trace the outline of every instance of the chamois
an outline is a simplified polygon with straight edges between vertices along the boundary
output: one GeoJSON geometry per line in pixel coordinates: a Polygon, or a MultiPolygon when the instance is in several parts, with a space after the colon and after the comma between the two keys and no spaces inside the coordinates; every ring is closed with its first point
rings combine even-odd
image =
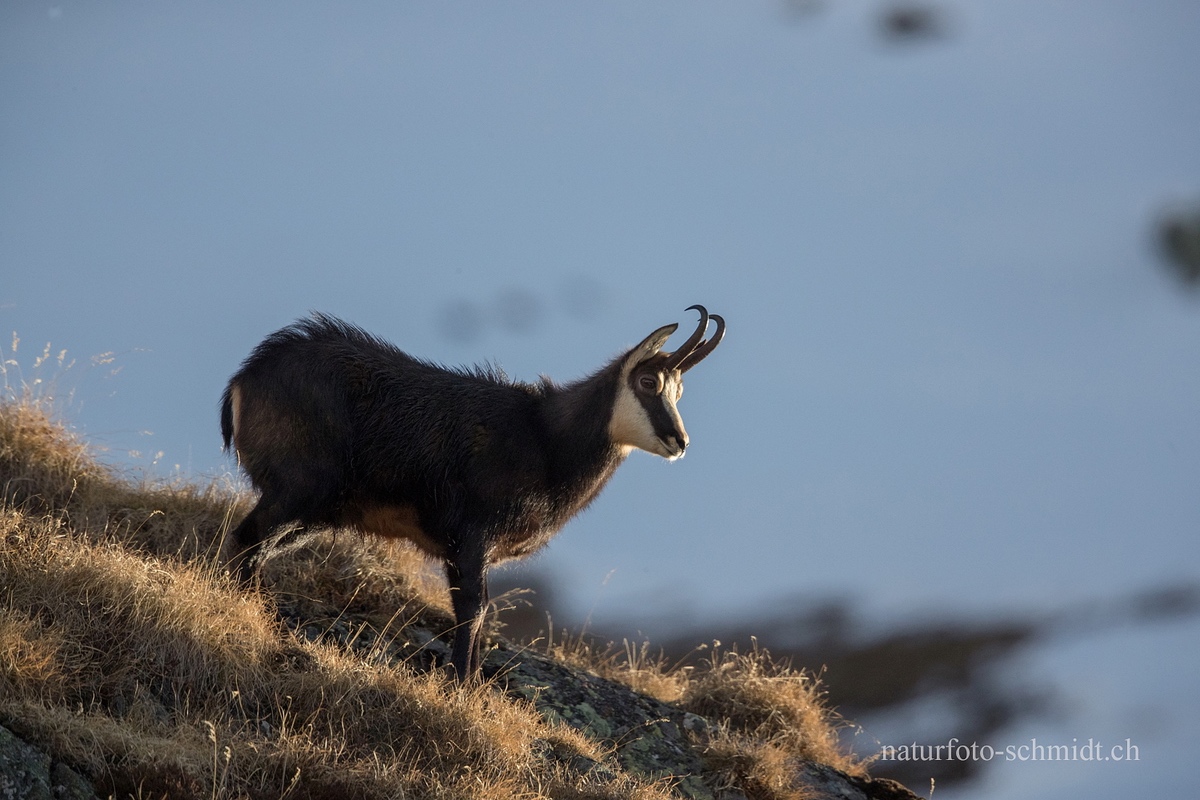
{"type": "Polygon", "coordinates": [[[561,386],[544,377],[536,385],[511,381],[495,368],[449,369],[414,357],[355,326],[318,313],[269,335],[232,375],[221,401],[221,426],[225,449],[232,447],[261,499],[230,536],[236,553],[229,562],[244,582],[252,582],[263,545],[279,547],[317,526],[340,526],[379,536],[405,538],[445,564],[457,624],[450,663],[461,680],[474,677],[480,667],[479,636],[488,599],[486,574],[490,565],[534,552],[595,498],[623,460],[635,448],[673,460],[683,455],[689,440],[676,406],[682,392],[682,374],[708,355],[724,337],[724,320],[696,304],[701,319],[695,332],[673,353],[660,352],[678,324],[665,325],[589,377],[561,386]],[[713,337],[705,339],[710,319],[717,324],[713,337]]]}

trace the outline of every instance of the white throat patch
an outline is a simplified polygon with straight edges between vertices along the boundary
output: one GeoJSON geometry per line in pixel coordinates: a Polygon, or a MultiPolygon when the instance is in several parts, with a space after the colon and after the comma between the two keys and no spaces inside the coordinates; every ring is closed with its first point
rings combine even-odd
{"type": "Polygon", "coordinates": [[[609,434],[614,443],[628,450],[636,448],[654,453],[654,442],[657,441],[651,422],[641,404],[629,386],[626,377],[627,372],[623,371],[622,378],[618,386],[616,399],[609,425],[609,434]]]}

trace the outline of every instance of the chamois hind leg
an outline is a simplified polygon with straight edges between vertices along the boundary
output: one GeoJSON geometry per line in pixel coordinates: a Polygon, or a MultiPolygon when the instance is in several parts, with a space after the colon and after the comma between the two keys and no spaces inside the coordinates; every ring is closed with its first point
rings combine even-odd
{"type": "Polygon", "coordinates": [[[446,570],[456,621],[455,633],[451,662],[458,679],[463,683],[476,678],[481,667],[480,650],[480,638],[488,602],[487,577],[487,568],[483,545],[479,542],[468,544],[446,562],[446,570]]]}
{"type": "Polygon", "coordinates": [[[262,545],[275,528],[289,520],[281,513],[278,504],[270,503],[263,497],[230,534],[233,550],[228,565],[231,571],[235,571],[240,581],[248,586],[253,583],[262,545]]]}
{"type": "Polygon", "coordinates": [[[296,486],[285,495],[264,491],[258,503],[231,534],[234,550],[229,565],[231,569],[236,569],[240,581],[248,585],[253,583],[256,570],[262,559],[264,543],[272,550],[285,547],[301,538],[311,525],[333,522],[327,513],[322,515],[320,511],[334,507],[334,503],[328,492],[313,489],[315,483],[296,486]],[[280,528],[289,523],[293,526],[275,541],[270,540],[280,528]]]}
{"type": "Polygon", "coordinates": [[[232,552],[226,565],[231,572],[235,574],[242,583],[249,584],[253,578],[255,558],[264,536],[261,530],[260,520],[264,515],[261,499],[236,528],[230,532],[229,538],[232,543],[232,552]]]}

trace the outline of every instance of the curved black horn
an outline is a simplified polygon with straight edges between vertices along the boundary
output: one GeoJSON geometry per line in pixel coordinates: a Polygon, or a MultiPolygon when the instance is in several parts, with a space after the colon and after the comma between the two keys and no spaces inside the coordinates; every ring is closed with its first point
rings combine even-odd
{"type": "Polygon", "coordinates": [[[700,343],[707,329],[709,319],[709,315],[704,306],[696,304],[685,310],[697,310],[700,314],[700,319],[696,331],[686,340],[682,346],[671,354],[664,365],[664,369],[678,369],[680,365],[696,348],[700,343]]]}
{"type": "Polygon", "coordinates": [[[709,317],[716,322],[717,326],[713,336],[709,339],[699,344],[691,354],[685,358],[678,368],[681,372],[685,372],[706,357],[721,341],[725,332],[725,324],[721,315],[713,314],[709,317]]]}

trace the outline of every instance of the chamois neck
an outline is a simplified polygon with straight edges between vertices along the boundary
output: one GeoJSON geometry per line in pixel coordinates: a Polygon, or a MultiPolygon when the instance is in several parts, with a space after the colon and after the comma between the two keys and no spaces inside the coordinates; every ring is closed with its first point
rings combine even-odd
{"type": "Polygon", "coordinates": [[[613,442],[609,432],[609,424],[614,405],[619,377],[619,364],[611,364],[589,377],[563,386],[545,382],[544,387],[544,419],[551,441],[550,453],[557,479],[567,482],[597,479],[606,480],[627,454],[613,442]]]}

